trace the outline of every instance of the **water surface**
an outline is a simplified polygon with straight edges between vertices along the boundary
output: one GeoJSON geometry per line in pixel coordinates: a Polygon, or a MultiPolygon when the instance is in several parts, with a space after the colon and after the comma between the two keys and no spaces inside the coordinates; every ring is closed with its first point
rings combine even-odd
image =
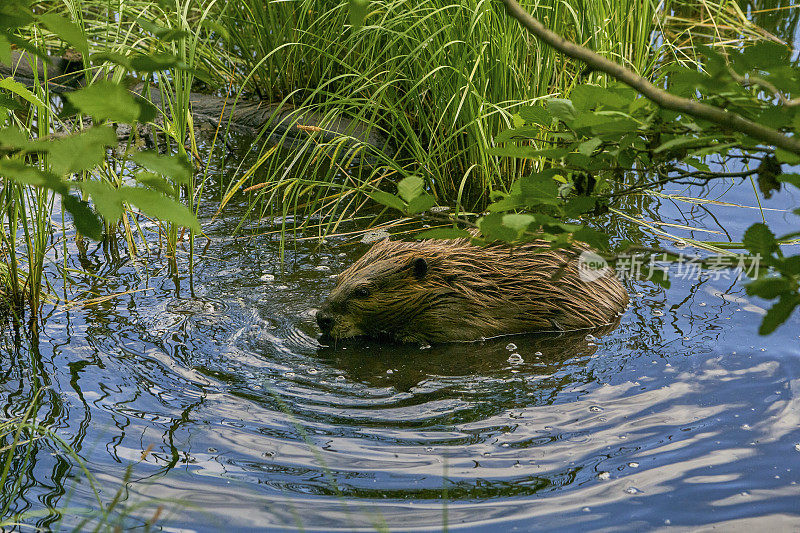
{"type": "MultiPolygon", "coordinates": [[[[758,337],[757,326],[768,303],[747,297],[734,272],[674,276],[668,291],[648,281],[628,281],[632,302],[616,330],[562,335],[530,335],[429,347],[384,345],[369,341],[320,346],[312,312],[335,282],[333,277],[368,247],[357,239],[289,240],[281,263],[280,246],[269,220],[255,221],[247,232],[233,235],[240,217],[236,213],[203,223],[210,242],[198,238],[199,257],[193,278],[171,275],[163,258],[109,253],[98,245],[70,250],[71,299],[136,291],[89,306],[49,309],[38,339],[14,350],[6,337],[0,382],[0,401],[7,416],[24,410],[34,380],[49,386],[39,417],[75,448],[99,481],[102,499],[110,502],[132,464],[123,526],[142,525],[162,506],[158,523],[171,531],[243,530],[259,527],[317,530],[424,530],[465,527],[476,531],[611,528],[734,526],[800,527],[800,320],[797,313],[771,337],[758,337]]],[[[41,441],[34,448],[34,462],[17,472],[28,488],[11,511],[94,507],[94,494],[84,475],[62,451],[41,441]]],[[[762,217],[757,209],[652,198],[641,202],[641,219],[697,228],[661,227],[683,238],[739,240],[746,226],[762,217]]],[[[666,193],[709,197],[750,207],[757,205],[750,182],[666,193]]],[[[796,189],[765,203],[764,217],[778,230],[796,227],[800,219],[786,210],[800,204],[796,189]]],[[[606,221],[613,232],[649,244],[673,244],[639,232],[635,223],[613,216],[606,221]]],[[[57,516],[45,514],[26,522],[46,528],[57,516]]],[[[64,525],[78,525],[77,513],[68,513],[64,525]]],[[[56,254],[53,270],[64,260],[56,254]]]]}

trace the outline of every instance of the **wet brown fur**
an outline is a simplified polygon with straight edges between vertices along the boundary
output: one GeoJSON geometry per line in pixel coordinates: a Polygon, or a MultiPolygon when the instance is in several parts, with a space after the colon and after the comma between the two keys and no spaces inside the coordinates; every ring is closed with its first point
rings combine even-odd
{"type": "Polygon", "coordinates": [[[482,247],[471,245],[468,239],[407,242],[386,240],[379,242],[338,277],[336,285],[320,310],[318,317],[327,317],[328,335],[334,338],[343,338],[363,335],[392,338],[399,341],[420,343],[466,341],[514,333],[592,328],[613,323],[628,304],[628,293],[612,272],[592,282],[581,281],[578,272],[578,256],[585,248],[551,250],[545,241],[537,241],[512,248],[500,243],[482,247]]]}

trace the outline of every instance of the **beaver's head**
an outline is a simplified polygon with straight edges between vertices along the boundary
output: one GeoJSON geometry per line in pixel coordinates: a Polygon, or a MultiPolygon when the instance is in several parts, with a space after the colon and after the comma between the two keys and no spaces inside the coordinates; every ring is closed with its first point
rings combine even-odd
{"type": "Polygon", "coordinates": [[[425,309],[429,302],[441,289],[437,273],[438,259],[413,243],[393,242],[386,240],[376,244],[362,257],[338,276],[336,285],[317,313],[316,318],[324,336],[335,339],[360,336],[385,337],[401,340],[408,336],[406,330],[415,310],[425,309]]]}

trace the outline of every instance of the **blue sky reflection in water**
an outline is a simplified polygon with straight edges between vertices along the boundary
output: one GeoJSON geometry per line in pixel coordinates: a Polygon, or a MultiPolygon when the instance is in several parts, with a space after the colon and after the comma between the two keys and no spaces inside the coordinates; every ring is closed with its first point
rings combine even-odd
{"type": "MultiPolygon", "coordinates": [[[[766,302],[747,298],[740,283],[711,275],[674,279],[668,291],[644,281],[631,283],[632,304],[616,330],[596,335],[520,336],[422,349],[364,342],[319,348],[312,310],[334,283],[332,277],[366,248],[362,245],[317,247],[311,240],[289,243],[285,274],[280,272],[278,241],[271,236],[231,237],[237,216],[206,223],[212,242],[197,264],[192,299],[187,278],[179,280],[180,298],[161,258],[131,260],[104,255],[100,247],[69,255],[73,266],[95,276],[74,276],[74,295],[139,291],[89,307],[51,313],[42,330],[38,349],[4,355],[0,397],[7,413],[20,410],[31,378],[46,379],[51,390],[39,414],[85,457],[89,469],[98,475],[106,502],[113,496],[127,467],[152,445],[152,453],[134,468],[127,504],[159,499],[125,520],[130,527],[152,516],[159,501],[164,507],[165,525],[199,531],[240,530],[264,526],[329,530],[404,530],[466,527],[479,531],[496,531],[499,524],[525,531],[558,527],[585,528],[769,524],[779,527],[800,527],[800,320],[796,315],[769,338],[755,334],[766,302]],[[29,359],[33,370],[17,370],[29,359]]],[[[664,197],[642,202],[641,219],[674,225],[660,227],[684,238],[739,240],[745,228],[761,216],[749,181],[732,185],[719,182],[709,189],[665,190],[668,194],[716,199],[722,203],[698,205],[664,197]]],[[[36,510],[46,506],[92,507],[93,497],[87,482],[63,455],[42,446],[26,476],[32,486],[14,510],[36,510]]],[[[777,232],[799,224],[799,218],[784,211],[800,204],[796,189],[765,202],[765,216],[777,232]]],[[[619,234],[637,236],[635,224],[615,218],[619,234]]]]}

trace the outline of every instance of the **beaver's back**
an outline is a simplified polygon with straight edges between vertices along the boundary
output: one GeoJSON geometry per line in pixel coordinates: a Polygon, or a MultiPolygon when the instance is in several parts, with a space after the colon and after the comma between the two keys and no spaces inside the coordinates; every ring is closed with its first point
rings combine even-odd
{"type": "Polygon", "coordinates": [[[332,317],[332,323],[319,321],[324,331],[332,336],[387,334],[400,340],[426,342],[469,340],[506,334],[550,330],[571,330],[603,326],[615,322],[628,303],[628,292],[612,272],[581,271],[579,257],[592,252],[581,246],[568,249],[551,249],[546,241],[537,241],[514,247],[498,243],[483,247],[472,245],[467,239],[447,240],[429,240],[413,242],[383,241],[375,244],[366,254],[340,275],[336,286],[321,310],[321,317],[332,317]],[[345,326],[339,329],[342,334],[337,335],[336,322],[345,326]]]}

